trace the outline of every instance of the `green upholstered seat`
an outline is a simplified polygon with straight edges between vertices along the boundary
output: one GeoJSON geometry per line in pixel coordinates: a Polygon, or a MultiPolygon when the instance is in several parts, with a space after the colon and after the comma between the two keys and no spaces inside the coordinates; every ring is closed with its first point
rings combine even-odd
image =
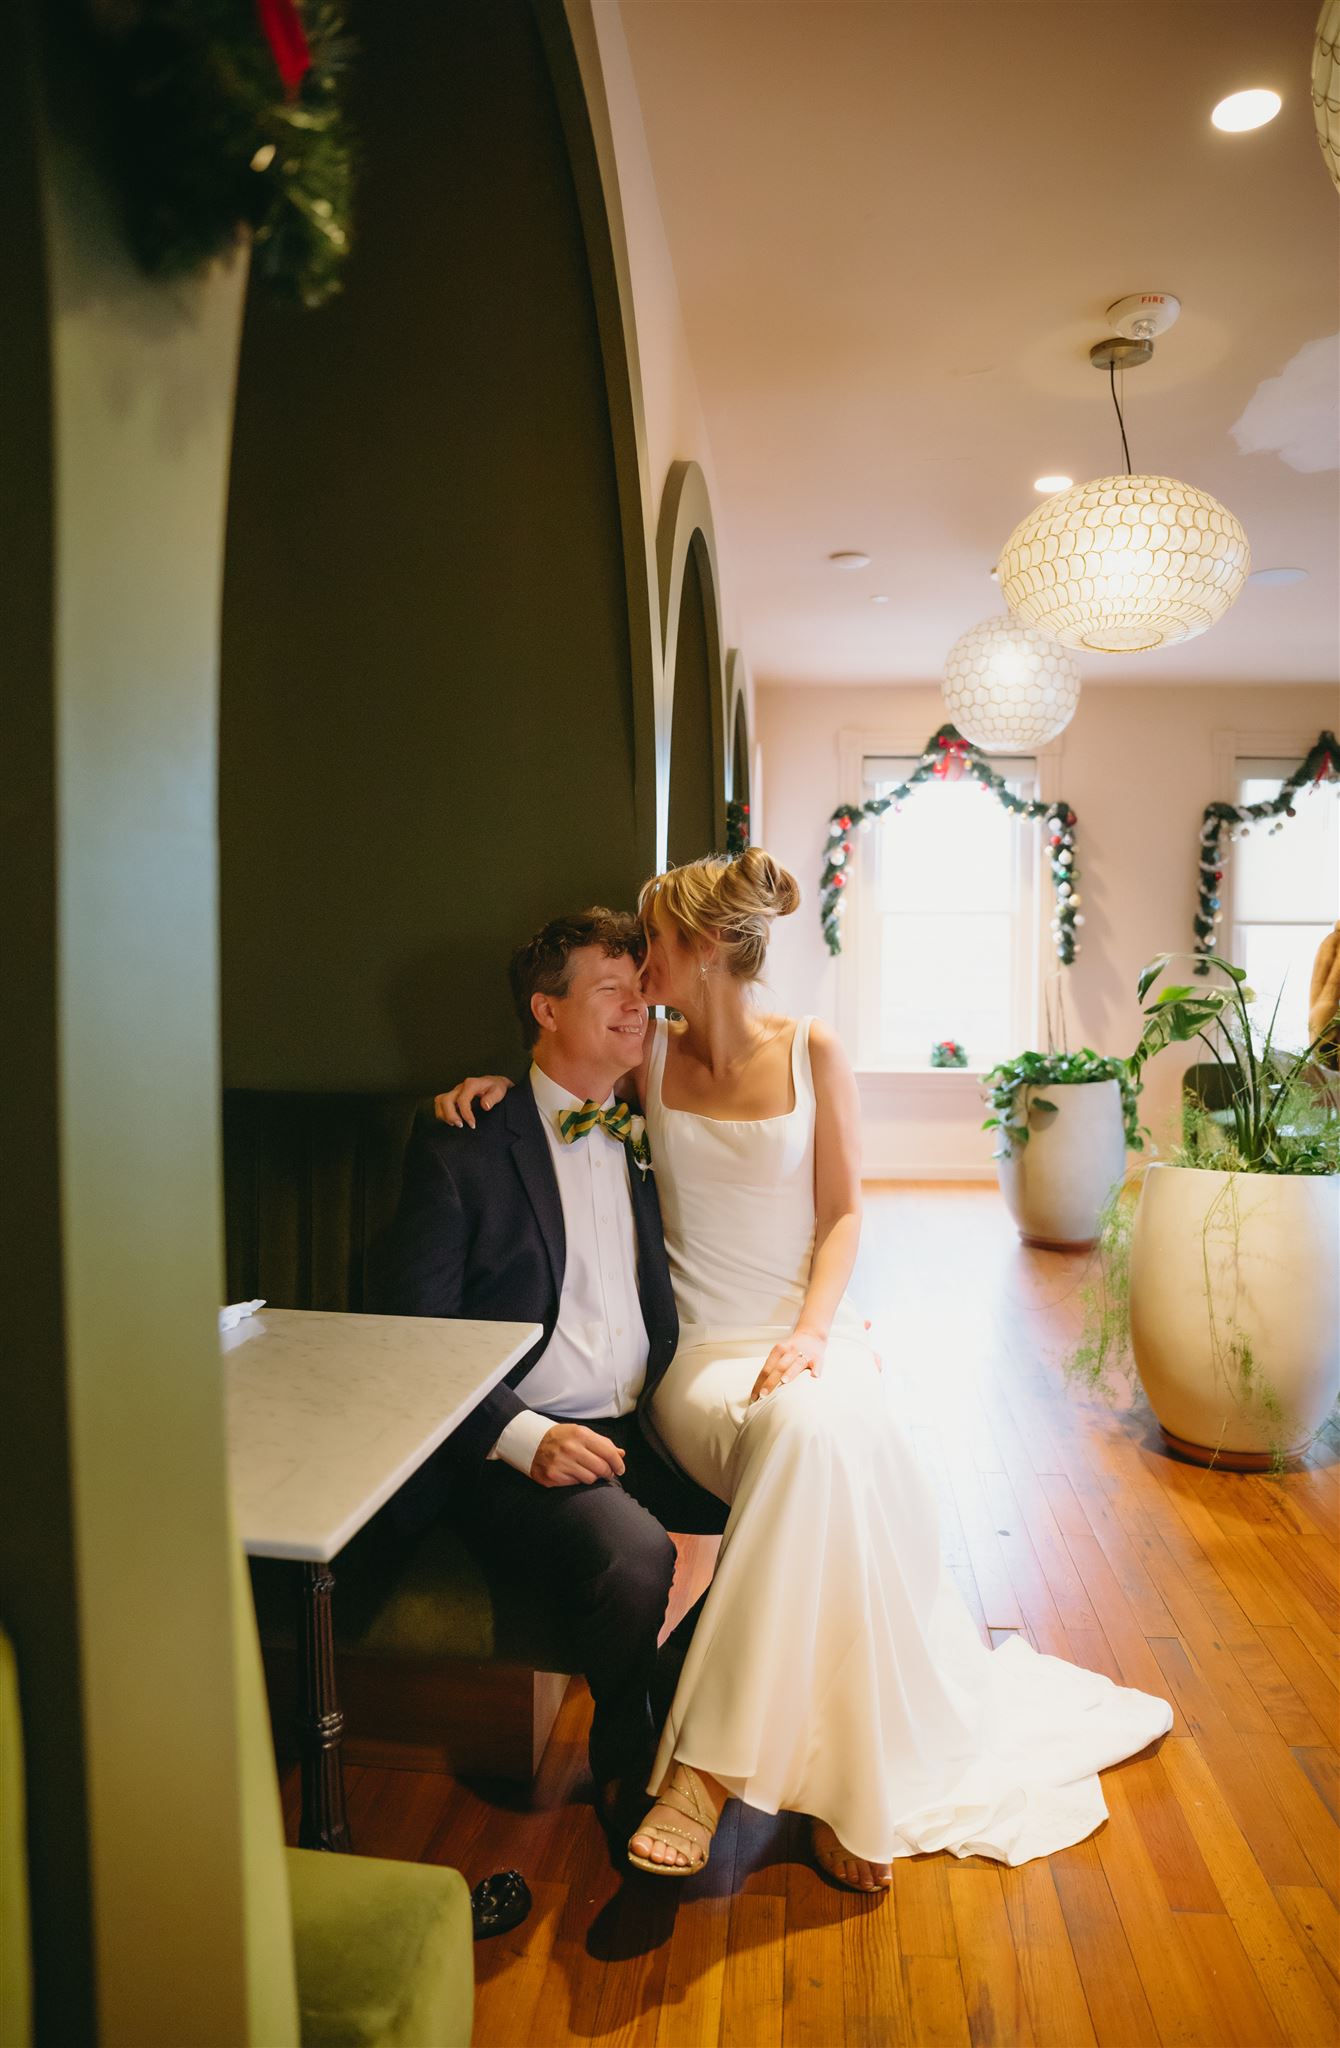
{"type": "Polygon", "coordinates": [[[27,1879],[25,1782],[18,1677],[13,1647],[7,1635],[0,1628],[0,2042],[7,2048],[27,2048],[32,2039],[32,1999],[28,1883],[27,1879]]]}
{"type": "Polygon", "coordinates": [[[303,2048],[468,2048],[473,2018],[473,1941],[468,1889],[459,1873],[444,1868],[284,1848],[256,1630],[239,1551],[234,1606],[247,1906],[248,1967],[253,2043],[274,2048],[299,2039],[303,2048]]]}
{"type": "MultiPolygon", "coordinates": [[[[339,1651],[389,1659],[455,1658],[500,1660],[558,1673],[569,1669],[568,1657],[551,1614],[529,1589],[503,1573],[492,1579],[454,1531],[439,1523],[404,1545],[379,1524],[354,1539],[335,1561],[336,1594],[333,1605],[339,1651]]],[[[254,1559],[251,1572],[261,1637],[268,1648],[292,1645],[296,1636],[297,1596],[294,1566],[254,1559]]]]}
{"type": "Polygon", "coordinates": [[[460,1873],[435,1867],[290,1849],[287,1854],[303,2048],[469,2048],[473,2006],[473,1954],[469,1892],[460,1873]]]}

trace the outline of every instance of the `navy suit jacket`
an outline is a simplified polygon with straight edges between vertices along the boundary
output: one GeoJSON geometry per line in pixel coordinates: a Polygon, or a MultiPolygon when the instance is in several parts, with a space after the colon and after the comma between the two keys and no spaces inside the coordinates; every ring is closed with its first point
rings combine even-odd
{"type": "MultiPolygon", "coordinates": [[[[525,1379],[549,1341],[557,1320],[565,1263],[565,1237],[558,1183],[539,1110],[528,1080],[510,1090],[497,1107],[477,1116],[477,1129],[451,1127],[421,1114],[407,1151],[402,1192],[388,1247],[387,1308],[394,1314],[540,1322],[544,1335],[453,1433],[446,1447],[454,1457],[482,1461],[506,1425],[525,1408],[525,1379]]],[[[678,1325],[653,1173],[643,1173],[628,1156],[628,1174],[637,1248],[638,1290],[650,1348],[646,1376],[637,1409],[647,1441],[672,1465],[648,1418],[649,1401],[678,1344],[678,1325]]]]}

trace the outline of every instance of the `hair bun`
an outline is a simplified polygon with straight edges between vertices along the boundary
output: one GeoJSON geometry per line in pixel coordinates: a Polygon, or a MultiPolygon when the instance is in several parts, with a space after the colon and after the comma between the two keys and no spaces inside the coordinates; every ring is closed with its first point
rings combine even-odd
{"type": "Polygon", "coordinates": [[[770,917],[790,915],[798,908],[801,898],[799,886],[794,877],[762,847],[750,846],[734,861],[732,879],[737,886],[730,891],[743,910],[746,906],[741,897],[752,898],[747,907],[770,917]]]}

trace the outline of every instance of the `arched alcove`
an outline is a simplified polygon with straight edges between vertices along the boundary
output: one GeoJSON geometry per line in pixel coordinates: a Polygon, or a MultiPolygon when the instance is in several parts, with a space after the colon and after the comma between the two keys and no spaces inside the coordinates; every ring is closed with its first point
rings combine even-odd
{"type": "Polygon", "coordinates": [[[725,685],[714,531],[705,481],[697,463],[680,462],[670,468],[658,523],[657,552],[663,626],[663,698],[659,774],[664,821],[664,857],[675,865],[725,847],[726,757],[725,685]]]}
{"type": "Polygon", "coordinates": [[[731,795],[733,800],[747,805],[750,801],[750,749],[745,699],[742,694],[736,698],[732,737],[731,760],[731,795]]]}
{"type": "Polygon", "coordinates": [[[342,297],[310,320],[252,297],[240,370],[223,621],[221,770],[224,1079],[246,1087],[389,1089],[429,1086],[461,1063],[509,1061],[516,1047],[504,972],[509,950],[545,917],[592,900],[630,905],[653,856],[656,645],[620,289],[578,62],[557,0],[494,0],[492,5],[365,10],[352,86],[361,153],[356,241],[342,297]],[[573,759],[594,739],[600,754],[598,801],[573,778],[573,759]],[[497,107],[507,107],[508,147],[497,150],[497,107]]]}
{"type": "Polygon", "coordinates": [[[675,866],[719,849],[722,839],[717,820],[714,736],[715,701],[711,638],[712,613],[704,571],[704,547],[697,545],[690,548],[683,576],[672,704],[667,858],[675,866]]]}

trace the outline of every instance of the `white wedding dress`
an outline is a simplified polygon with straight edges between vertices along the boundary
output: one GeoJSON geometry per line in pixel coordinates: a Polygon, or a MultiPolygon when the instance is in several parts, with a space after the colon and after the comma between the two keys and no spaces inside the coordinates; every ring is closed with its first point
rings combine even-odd
{"type": "Polygon", "coordinates": [[[653,1398],[652,1421],[675,1458],[700,1484],[732,1504],[719,1559],[661,1740],[649,1789],[658,1790],[673,1757],[710,1774],[762,1811],[796,1810],[828,1821],[849,1853],[872,1862],[941,1849],[1019,1864],[1085,1838],[1107,1815],[1096,1772],[1140,1750],[1172,1726],[1169,1704],[1011,1640],[993,1652],[983,1645],[955,1583],[941,1567],[936,1502],[887,1406],[861,1318],[845,1299],[835,1320],[821,1377],[806,1373],[751,1406],[748,1397],[771,1344],[791,1330],[803,1301],[814,1246],[814,1103],[807,1020],[800,1021],[792,1043],[793,1111],[764,1121],[725,1121],[665,1108],[661,1094],[668,1030],[656,1024],[645,1109],[681,1328],[681,1346],[653,1398]]]}

